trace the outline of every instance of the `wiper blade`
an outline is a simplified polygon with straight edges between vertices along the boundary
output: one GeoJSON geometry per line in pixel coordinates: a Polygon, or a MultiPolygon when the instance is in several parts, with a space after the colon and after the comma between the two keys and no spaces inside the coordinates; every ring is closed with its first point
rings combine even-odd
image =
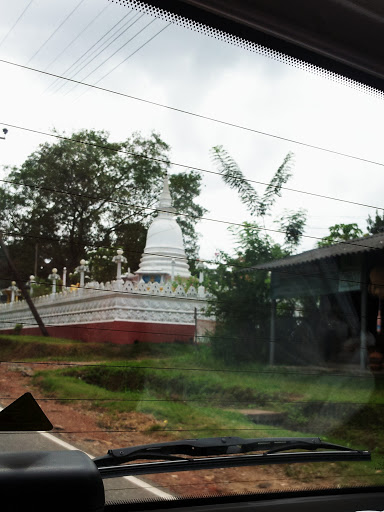
{"type": "Polygon", "coordinates": [[[277,449],[283,449],[291,443],[308,443],[313,450],[322,441],[318,438],[289,438],[284,437],[278,438],[265,438],[247,439],[239,437],[219,437],[215,438],[186,439],[181,441],[158,443],[108,450],[108,455],[93,459],[98,467],[119,464],[139,459],[152,459],[155,457],[158,459],[167,459],[173,455],[207,456],[227,454],[246,453],[254,451],[277,449]]]}
{"type": "Polygon", "coordinates": [[[115,476],[209,469],[221,467],[232,467],[273,464],[292,463],[370,460],[370,452],[324,442],[319,437],[309,438],[295,438],[289,437],[248,439],[237,437],[221,437],[217,438],[186,439],[188,440],[152,444],[109,450],[107,455],[95,458],[94,462],[99,469],[103,478],[111,478],[115,476]],[[163,462],[120,465],[140,459],[145,460],[158,460],[163,462]],[[262,450],[262,454],[236,456],[236,454],[244,454],[262,450]],[[289,452],[298,449],[305,450],[305,452],[289,452]],[[181,457],[181,455],[191,456],[192,458],[181,457]],[[212,457],[218,455],[225,455],[220,457],[212,457]]]}

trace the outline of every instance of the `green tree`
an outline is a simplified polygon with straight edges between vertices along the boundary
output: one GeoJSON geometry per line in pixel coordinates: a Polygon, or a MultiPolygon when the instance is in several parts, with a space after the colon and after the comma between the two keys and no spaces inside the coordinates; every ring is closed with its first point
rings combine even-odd
{"type": "Polygon", "coordinates": [[[222,252],[219,257],[220,261],[215,270],[210,272],[210,290],[214,296],[209,307],[216,317],[217,326],[211,342],[214,356],[224,359],[229,362],[234,361],[264,360],[266,356],[267,340],[269,335],[270,303],[270,278],[267,270],[252,270],[250,267],[287,256],[290,252],[273,241],[271,237],[263,232],[257,224],[244,223],[242,227],[234,230],[237,242],[237,250],[235,255],[231,256],[222,252]]]}
{"type": "Polygon", "coordinates": [[[370,235],[376,234],[382,232],[384,232],[384,211],[380,217],[379,213],[376,209],[375,216],[373,219],[370,215],[368,215],[367,222],[367,230],[370,235]]]}
{"type": "MultiPolygon", "coordinates": [[[[36,253],[39,261],[38,267],[44,267],[39,274],[44,275],[55,265],[59,269],[66,265],[71,272],[90,249],[102,246],[122,246],[132,270],[136,269],[145,244],[147,228],[153,217],[162,185],[162,179],[169,166],[169,147],[155,132],[146,138],[136,132],[124,142],[110,142],[108,133],[103,131],[83,130],[68,136],[57,134],[61,138],[53,143],[43,143],[20,167],[8,168],[7,181],[0,190],[0,205],[3,210],[0,227],[6,234],[11,253],[23,275],[32,274],[36,253]]],[[[171,176],[170,181],[175,208],[180,215],[181,225],[190,257],[196,257],[198,248],[195,226],[198,219],[206,211],[195,202],[200,192],[201,176],[195,171],[185,171],[171,176]]]]}
{"type": "Polygon", "coordinates": [[[324,247],[332,245],[341,242],[356,239],[362,237],[363,233],[356,223],[352,223],[350,224],[336,224],[329,227],[329,234],[317,243],[318,247],[324,247]]]}
{"type": "MultiPolygon", "coordinates": [[[[270,282],[269,273],[265,270],[250,270],[250,267],[287,256],[292,253],[299,244],[304,231],[306,220],[306,212],[301,209],[297,211],[286,211],[276,220],[285,238],[284,246],[275,242],[266,234],[258,223],[244,223],[240,229],[233,230],[237,240],[237,253],[233,256],[224,253],[220,254],[221,260],[215,271],[211,271],[209,276],[210,288],[214,296],[210,306],[217,319],[217,326],[212,339],[212,348],[215,356],[223,357],[229,361],[234,360],[265,359],[269,327],[270,303],[270,282]]],[[[225,182],[238,193],[241,200],[252,216],[262,218],[271,214],[277,199],[281,196],[283,187],[292,175],[293,154],[288,153],[266,187],[263,196],[258,193],[233,159],[220,145],[212,148],[212,155],[225,182]]],[[[281,304],[285,309],[289,310],[289,304],[281,304]]]]}

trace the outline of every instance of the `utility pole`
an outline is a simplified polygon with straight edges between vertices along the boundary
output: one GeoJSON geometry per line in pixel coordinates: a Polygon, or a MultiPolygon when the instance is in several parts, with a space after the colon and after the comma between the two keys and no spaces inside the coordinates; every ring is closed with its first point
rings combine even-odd
{"type": "Polygon", "coordinates": [[[49,334],[33,302],[24,283],[21,279],[13,262],[10,256],[7,248],[3,240],[2,234],[0,232],[0,244],[12,273],[14,275],[17,285],[21,291],[43,335],[49,337],[49,334]]]}

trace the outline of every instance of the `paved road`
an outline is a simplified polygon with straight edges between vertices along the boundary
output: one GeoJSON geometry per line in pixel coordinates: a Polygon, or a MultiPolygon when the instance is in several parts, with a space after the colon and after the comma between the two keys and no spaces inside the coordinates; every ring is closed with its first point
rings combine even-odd
{"type": "MultiPolygon", "coordinates": [[[[0,452],[43,451],[72,450],[77,448],[73,445],[66,442],[58,437],[48,433],[16,433],[0,432],[0,452]]],[[[159,497],[168,498],[172,497],[172,495],[154,487],[147,481],[133,477],[120,478],[104,480],[104,484],[107,501],[116,500],[126,500],[155,499],[159,497]]]]}

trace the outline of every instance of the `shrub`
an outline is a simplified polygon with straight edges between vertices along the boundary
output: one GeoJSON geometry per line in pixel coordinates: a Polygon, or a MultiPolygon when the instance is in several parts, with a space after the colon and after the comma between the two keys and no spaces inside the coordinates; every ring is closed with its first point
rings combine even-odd
{"type": "Polygon", "coordinates": [[[23,328],[23,325],[18,323],[17,323],[14,328],[13,330],[13,334],[18,335],[20,335],[23,328]]]}

